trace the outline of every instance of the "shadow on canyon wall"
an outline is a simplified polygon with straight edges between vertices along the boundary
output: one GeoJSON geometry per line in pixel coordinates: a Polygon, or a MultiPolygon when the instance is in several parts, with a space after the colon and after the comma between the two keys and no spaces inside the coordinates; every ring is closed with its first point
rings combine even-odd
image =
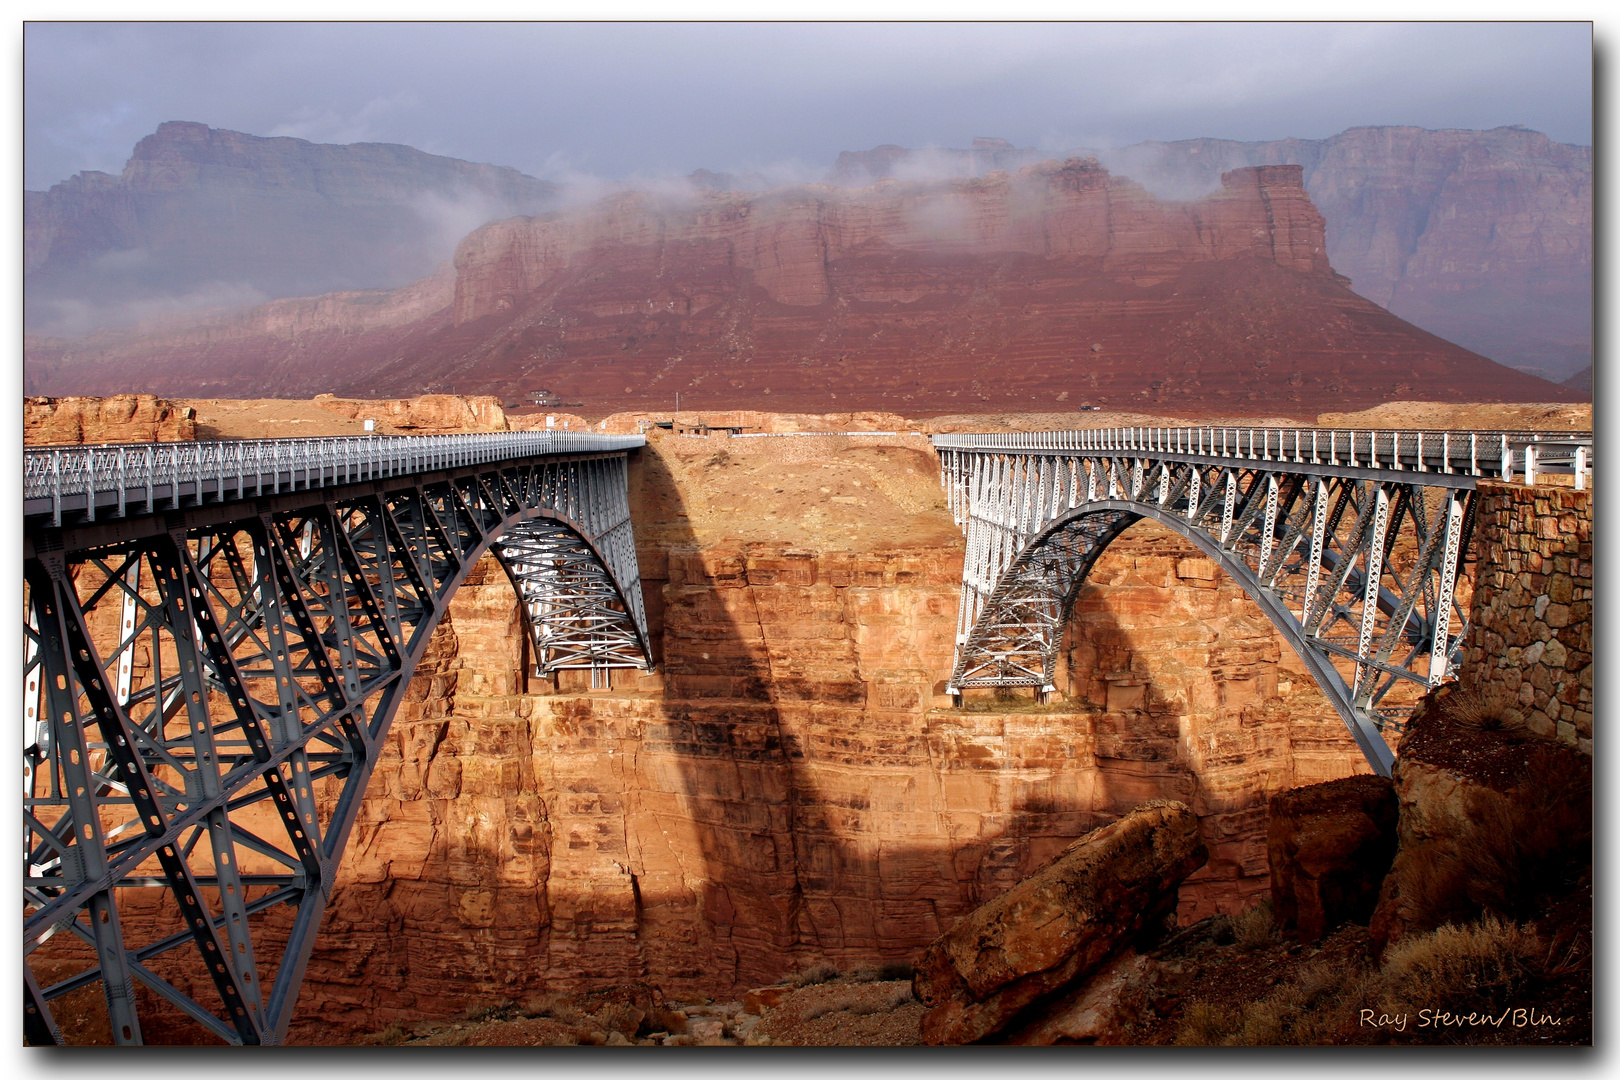
{"type": "Polygon", "coordinates": [[[1181,798],[1201,814],[1212,861],[1182,888],[1182,921],[1247,906],[1265,887],[1265,800],[1270,791],[1365,769],[1336,716],[1257,610],[1180,538],[1144,522],[1126,533],[1081,593],[1066,635],[1062,704],[988,698],[958,710],[944,706],[963,547],[845,552],[702,540],[655,445],[632,468],[639,551],[659,674],[616,673],[613,690],[593,693],[575,672],[550,685],[528,677],[514,594],[498,570],[474,576],[451,608],[442,670],[420,669],[422,715],[397,719],[398,770],[380,768],[316,951],[300,1004],[297,1041],[333,1041],[401,1019],[442,1015],[550,991],[648,981],[672,996],[730,996],[821,963],[844,968],[909,960],[958,918],[1037,869],[1077,837],[1149,798],[1181,798]]]}

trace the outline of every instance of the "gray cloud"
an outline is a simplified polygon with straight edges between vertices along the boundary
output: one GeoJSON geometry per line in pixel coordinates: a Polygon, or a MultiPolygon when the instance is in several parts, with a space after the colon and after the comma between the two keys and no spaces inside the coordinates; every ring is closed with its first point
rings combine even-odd
{"type": "Polygon", "coordinates": [[[1146,139],[1323,137],[1362,123],[1481,128],[1520,123],[1567,142],[1591,143],[1591,32],[1588,24],[405,24],[30,24],[24,34],[25,186],[38,191],[84,168],[119,172],[134,143],[166,120],[192,120],[260,135],[285,134],[320,141],[388,141],[558,179],[583,176],[620,180],[707,169],[758,177],[819,177],[840,151],[893,143],[914,147],[965,146],[974,135],[1001,136],[1022,147],[1119,146],[1146,139]]]}

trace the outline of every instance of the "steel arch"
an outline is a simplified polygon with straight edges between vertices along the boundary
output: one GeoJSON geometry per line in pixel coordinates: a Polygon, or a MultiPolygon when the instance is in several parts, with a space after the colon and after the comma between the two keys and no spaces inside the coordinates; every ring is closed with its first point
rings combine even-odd
{"type": "Polygon", "coordinates": [[[135,989],[139,983],[227,1043],[277,1043],[284,1038],[336,870],[398,703],[451,598],[477,560],[493,547],[524,598],[562,616],[527,620],[551,666],[650,665],[627,496],[624,451],[539,456],[525,443],[515,459],[478,460],[464,445],[433,461],[436,471],[387,475],[366,483],[313,485],[242,500],[196,498],[164,514],[83,516],[62,529],[31,523],[26,535],[25,780],[25,1035],[34,1044],[61,1041],[49,1002],[100,980],[115,1043],[142,1042],[135,989]],[[42,983],[33,954],[57,933],[82,944],[83,971],[42,983]],[[135,920],[120,918],[140,896],[164,897],[135,920]]]}
{"type": "MultiPolygon", "coordinates": [[[[1161,523],[1189,540],[1213,560],[1254,600],[1304,663],[1349,730],[1366,759],[1382,775],[1388,775],[1394,758],[1374,719],[1355,707],[1354,695],[1341,674],[1312,643],[1276,591],[1263,585],[1251,567],[1224,549],[1206,532],[1188,527],[1177,515],[1127,500],[1101,500],[1051,524],[1009,568],[960,655],[983,662],[988,653],[1002,670],[993,683],[971,667],[953,672],[952,688],[990,685],[1051,687],[1062,634],[1076,599],[1093,564],[1110,543],[1133,524],[1145,518],[1161,523]],[[1038,650],[1043,665],[1038,672],[1019,664],[1014,649],[995,649],[998,631],[1004,635],[1009,626],[991,613],[1020,608],[1045,608],[1038,650]],[[1062,555],[1054,560],[1051,549],[1062,546],[1076,526],[1096,521],[1101,527],[1081,535],[1080,556],[1064,567],[1062,555]],[[1036,602],[1019,596],[1026,591],[1039,591],[1055,598],[1036,602]]],[[[1022,631],[1018,620],[1008,620],[1022,631]]]]}

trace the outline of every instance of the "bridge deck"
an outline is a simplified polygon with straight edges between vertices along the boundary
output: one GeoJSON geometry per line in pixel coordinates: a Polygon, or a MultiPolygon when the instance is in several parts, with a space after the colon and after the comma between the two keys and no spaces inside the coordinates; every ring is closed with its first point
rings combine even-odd
{"type": "Polygon", "coordinates": [[[49,516],[51,526],[61,526],[65,519],[87,521],[313,489],[532,457],[617,452],[644,446],[646,437],[547,431],[429,436],[381,436],[147,444],[123,444],[26,449],[23,516],[35,520],[49,516]]]}
{"type": "Polygon", "coordinates": [[[1510,481],[1517,472],[1533,484],[1538,473],[1574,474],[1576,488],[1584,488],[1591,474],[1594,438],[1591,432],[1333,429],[1234,427],[1132,427],[1044,432],[947,434],[933,436],[932,443],[939,450],[1033,452],[1046,454],[1145,453],[1161,459],[1216,465],[1243,461],[1262,462],[1297,473],[1375,478],[1381,473],[1427,473],[1426,486],[1472,487],[1477,478],[1494,475],[1510,481]]]}

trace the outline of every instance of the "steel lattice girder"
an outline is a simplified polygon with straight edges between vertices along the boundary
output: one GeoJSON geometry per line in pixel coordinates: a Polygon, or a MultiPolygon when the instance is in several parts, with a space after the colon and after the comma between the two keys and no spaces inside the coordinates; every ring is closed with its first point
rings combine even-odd
{"type": "Polygon", "coordinates": [[[50,1002],[100,980],[115,1043],[142,1042],[135,987],[142,984],[226,1043],[276,1043],[284,1038],[335,873],[397,705],[451,597],[483,552],[497,545],[527,607],[576,614],[529,620],[538,646],[591,661],[650,666],[626,490],[626,457],[621,453],[499,463],[370,485],[303,493],[65,530],[29,528],[25,556],[25,1035],[34,1044],[61,1041],[50,1002]],[[80,940],[84,971],[43,983],[35,966],[36,950],[58,933],[80,940]]]}
{"type": "Polygon", "coordinates": [[[1187,537],[1219,564],[1257,602],[1305,663],[1374,768],[1386,776],[1394,759],[1380,731],[1399,713],[1382,702],[1399,681],[1435,686],[1450,672],[1467,621],[1454,596],[1472,525],[1475,480],[1463,475],[1355,469],[1299,471],[1280,460],[1199,461],[1144,452],[1112,453],[941,446],[942,479],[967,541],[951,693],[972,687],[1025,686],[1051,692],[1065,623],[1086,575],[1100,552],[1134,521],[1149,516],[1187,537]]]}

